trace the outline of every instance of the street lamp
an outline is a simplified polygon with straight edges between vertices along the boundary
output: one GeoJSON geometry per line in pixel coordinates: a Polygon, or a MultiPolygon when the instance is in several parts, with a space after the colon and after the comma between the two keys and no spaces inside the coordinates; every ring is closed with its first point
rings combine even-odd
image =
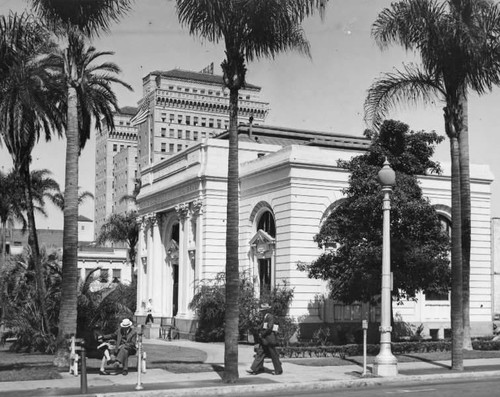
{"type": "Polygon", "coordinates": [[[378,175],[378,179],[384,193],[383,204],[383,242],[382,265],[381,315],[380,336],[380,353],[376,356],[373,368],[374,375],[386,377],[389,376],[396,376],[398,373],[396,357],[391,353],[391,307],[392,303],[391,292],[390,246],[390,194],[396,181],[395,173],[386,158],[383,166],[378,175]]]}

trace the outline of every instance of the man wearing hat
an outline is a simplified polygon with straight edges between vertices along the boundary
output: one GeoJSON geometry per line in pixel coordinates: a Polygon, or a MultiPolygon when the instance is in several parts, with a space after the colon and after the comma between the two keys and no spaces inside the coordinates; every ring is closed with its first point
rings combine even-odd
{"type": "Polygon", "coordinates": [[[120,323],[119,329],[114,333],[102,336],[101,339],[116,339],[115,355],[116,355],[114,366],[118,368],[122,366],[122,375],[128,375],[128,356],[136,353],[136,342],[137,334],[130,319],[126,318],[120,323]]]}
{"type": "Polygon", "coordinates": [[[277,341],[276,334],[278,327],[273,316],[270,311],[271,308],[269,304],[265,303],[260,306],[260,312],[264,313],[263,323],[260,332],[259,331],[260,342],[256,349],[256,352],[254,360],[249,371],[246,372],[254,375],[259,373],[264,372],[264,360],[266,356],[271,358],[272,360],[275,375],[281,375],[283,372],[281,363],[276,348],[277,341]]]}

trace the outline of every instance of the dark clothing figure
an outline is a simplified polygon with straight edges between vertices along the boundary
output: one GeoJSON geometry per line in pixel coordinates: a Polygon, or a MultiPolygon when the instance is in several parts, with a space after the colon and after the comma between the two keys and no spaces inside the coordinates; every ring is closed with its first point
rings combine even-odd
{"type": "Polygon", "coordinates": [[[275,375],[281,375],[283,371],[279,356],[276,350],[277,339],[276,336],[277,325],[275,322],[274,316],[270,313],[266,313],[263,320],[263,325],[260,331],[260,342],[255,351],[255,357],[249,373],[256,374],[264,371],[264,361],[265,357],[270,357],[272,361],[275,375]]]}
{"type": "Polygon", "coordinates": [[[116,341],[115,349],[114,353],[116,357],[115,358],[115,366],[122,366],[123,371],[122,374],[127,376],[128,372],[128,359],[129,355],[134,355],[136,352],[136,344],[137,334],[135,329],[133,329],[131,320],[126,319],[122,321],[119,329],[114,333],[103,336],[103,339],[115,339],[116,341]]]}
{"type": "Polygon", "coordinates": [[[147,315],[146,319],[145,324],[148,324],[148,322],[154,323],[154,319],[152,313],[153,308],[152,307],[152,301],[151,298],[147,304],[147,315]]]}
{"type": "Polygon", "coordinates": [[[102,336],[103,335],[99,327],[96,326],[92,329],[84,332],[78,335],[84,340],[85,344],[86,354],[88,358],[97,358],[101,359],[103,352],[99,347],[102,336]]]}

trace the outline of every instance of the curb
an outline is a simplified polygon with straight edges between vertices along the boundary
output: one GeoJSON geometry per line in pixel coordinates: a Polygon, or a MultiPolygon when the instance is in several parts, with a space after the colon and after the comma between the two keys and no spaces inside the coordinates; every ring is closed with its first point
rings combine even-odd
{"type": "Polygon", "coordinates": [[[293,383],[277,383],[242,385],[233,385],[209,387],[177,389],[143,390],[137,390],[126,392],[93,394],[97,397],[118,397],[134,395],[134,396],[151,397],[169,396],[174,397],[184,397],[202,395],[239,395],[250,394],[256,392],[262,393],[275,391],[280,392],[291,390],[295,392],[318,391],[344,388],[367,387],[378,386],[388,384],[403,384],[425,382],[436,382],[443,379],[473,379],[496,378],[500,377],[500,370],[492,371],[466,372],[459,372],[447,374],[425,375],[411,375],[386,378],[372,378],[315,382],[293,383]]]}

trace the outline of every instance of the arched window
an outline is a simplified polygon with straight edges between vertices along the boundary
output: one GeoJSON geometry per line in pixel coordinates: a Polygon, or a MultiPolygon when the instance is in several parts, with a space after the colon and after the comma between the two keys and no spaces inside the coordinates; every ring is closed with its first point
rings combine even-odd
{"type": "Polygon", "coordinates": [[[451,223],[450,219],[442,215],[438,215],[439,221],[440,219],[441,226],[443,230],[448,236],[450,239],[451,237],[451,223]]]}
{"type": "MultiPolygon", "coordinates": [[[[258,274],[260,286],[260,296],[262,298],[270,293],[273,280],[273,262],[274,262],[272,253],[274,250],[269,243],[263,245],[267,247],[266,252],[258,258],[258,274]]],[[[276,237],[276,228],[273,214],[269,211],[265,211],[260,216],[257,223],[257,232],[261,231],[266,233],[266,235],[273,239],[276,237]]]]}
{"type": "MultiPolygon", "coordinates": [[[[446,216],[440,213],[438,217],[440,221],[442,230],[446,233],[449,238],[451,239],[451,220],[446,216]]],[[[426,300],[445,301],[449,299],[448,293],[441,294],[432,292],[428,292],[424,295],[426,300]]]]}
{"type": "Polygon", "coordinates": [[[179,223],[176,223],[172,226],[171,239],[177,241],[175,242],[179,243],[179,223]]]}
{"type": "Polygon", "coordinates": [[[172,316],[176,316],[178,311],[179,291],[179,252],[178,254],[179,238],[180,224],[177,222],[172,225],[171,232],[169,254],[171,259],[172,279],[172,316]]]}
{"type": "Polygon", "coordinates": [[[262,230],[274,238],[276,237],[276,230],[275,225],[274,218],[271,212],[267,211],[263,213],[259,219],[257,226],[257,230],[262,230]]]}

